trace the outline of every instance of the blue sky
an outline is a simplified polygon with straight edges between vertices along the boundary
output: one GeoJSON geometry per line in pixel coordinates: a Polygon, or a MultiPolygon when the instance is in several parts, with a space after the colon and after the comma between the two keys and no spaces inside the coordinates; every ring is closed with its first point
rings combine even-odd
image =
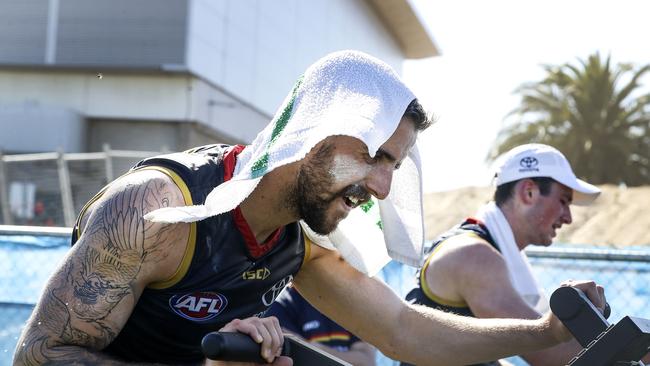
{"type": "MultiPolygon", "coordinates": [[[[521,83],[540,80],[543,75],[541,64],[575,63],[596,51],[602,54],[610,54],[615,62],[650,63],[650,29],[647,18],[650,13],[650,2],[639,0],[563,0],[529,1],[411,0],[442,51],[442,56],[405,62],[404,78],[428,109],[438,117],[438,123],[423,133],[420,139],[420,148],[423,158],[424,192],[442,191],[470,185],[489,185],[491,173],[484,159],[507,113],[517,106],[519,99],[512,93],[521,83]]],[[[650,89],[650,77],[643,79],[645,90],[650,89]]]]}

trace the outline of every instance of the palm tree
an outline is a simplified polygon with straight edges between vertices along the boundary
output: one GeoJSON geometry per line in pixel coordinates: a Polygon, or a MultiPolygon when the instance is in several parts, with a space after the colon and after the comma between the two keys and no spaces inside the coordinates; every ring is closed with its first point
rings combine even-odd
{"type": "Polygon", "coordinates": [[[613,69],[610,65],[610,56],[603,60],[596,52],[578,66],[567,64],[559,66],[545,65],[546,76],[542,81],[523,84],[514,92],[522,96],[521,104],[507,116],[512,120],[500,132],[487,160],[492,160],[502,153],[520,144],[536,142],[551,145],[563,152],[571,163],[576,175],[595,184],[622,183],[631,186],[650,184],[650,93],[644,94],[639,93],[639,81],[643,74],[650,70],[650,64],[637,68],[629,64],[620,64],[613,69]]]}

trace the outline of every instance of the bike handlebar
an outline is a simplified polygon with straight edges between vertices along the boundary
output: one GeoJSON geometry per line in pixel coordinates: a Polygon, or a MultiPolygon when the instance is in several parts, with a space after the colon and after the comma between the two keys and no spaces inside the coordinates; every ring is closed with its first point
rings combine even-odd
{"type": "Polygon", "coordinates": [[[597,335],[605,331],[610,325],[606,319],[610,316],[610,308],[607,303],[603,314],[598,310],[581,290],[573,287],[560,287],[552,293],[550,300],[550,306],[553,312],[563,323],[573,335],[582,347],[586,347],[597,335]]]}
{"type": "MultiPolygon", "coordinates": [[[[251,337],[246,334],[234,332],[211,332],[204,336],[201,343],[201,347],[204,355],[209,359],[214,360],[241,362],[268,363],[261,357],[261,345],[255,342],[251,337]]],[[[282,355],[288,355],[289,351],[289,342],[283,343],[282,355]]]]}
{"type": "MultiPolygon", "coordinates": [[[[261,356],[261,345],[257,343],[246,334],[233,332],[213,332],[205,335],[202,340],[201,345],[203,353],[208,359],[215,360],[242,362],[267,363],[261,356]]],[[[281,356],[287,356],[293,359],[295,365],[326,366],[351,366],[353,365],[326,352],[314,345],[292,334],[284,334],[284,341],[281,352],[281,356]]]]}

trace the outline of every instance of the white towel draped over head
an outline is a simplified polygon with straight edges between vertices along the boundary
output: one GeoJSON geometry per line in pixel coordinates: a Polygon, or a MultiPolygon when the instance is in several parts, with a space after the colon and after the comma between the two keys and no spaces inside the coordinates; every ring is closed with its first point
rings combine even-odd
{"type": "MultiPolygon", "coordinates": [[[[319,142],[331,135],[346,135],[357,138],[365,143],[371,156],[375,155],[380,146],[386,142],[396,129],[407,106],[415,97],[389,65],[371,56],[357,51],[341,51],[330,54],[313,64],[298,81],[269,125],[259,133],[255,140],[239,154],[233,179],[216,187],[208,196],[203,205],[160,209],[146,215],[147,220],[163,222],[193,222],[232,210],[250,194],[264,175],[276,168],[302,159],[319,142]]],[[[338,229],[327,237],[318,236],[310,230],[306,230],[312,241],[325,247],[336,247],[350,264],[364,273],[374,275],[391,257],[410,265],[420,266],[422,258],[423,228],[421,174],[419,156],[415,146],[394,175],[390,195],[384,200],[376,203],[375,209],[356,208],[339,225],[338,229]]]]}
{"type": "Polygon", "coordinates": [[[542,314],[548,310],[548,304],[544,292],[539,286],[533,275],[531,266],[525,253],[518,248],[511,228],[504,214],[494,202],[490,202],[480,208],[476,216],[480,220],[485,223],[490,234],[496,242],[505,261],[508,269],[510,279],[514,287],[517,291],[528,304],[542,314]]]}

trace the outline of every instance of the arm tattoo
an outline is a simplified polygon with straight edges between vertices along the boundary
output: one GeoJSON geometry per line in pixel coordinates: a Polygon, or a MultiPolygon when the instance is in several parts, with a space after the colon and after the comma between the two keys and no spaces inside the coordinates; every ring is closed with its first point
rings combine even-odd
{"type": "Polygon", "coordinates": [[[19,364],[34,365],[45,363],[74,362],[81,364],[98,362],[103,355],[98,352],[110,344],[116,337],[126,319],[120,319],[120,313],[131,309],[137,301],[136,281],[144,262],[158,263],[165,257],[167,250],[178,238],[172,229],[174,225],[162,225],[145,221],[142,215],[151,210],[168,206],[173,198],[167,184],[158,180],[150,180],[140,184],[129,184],[96,207],[92,213],[82,237],[83,243],[79,242],[66,259],[64,264],[50,280],[25,330],[17,349],[15,362],[19,364]]]}

